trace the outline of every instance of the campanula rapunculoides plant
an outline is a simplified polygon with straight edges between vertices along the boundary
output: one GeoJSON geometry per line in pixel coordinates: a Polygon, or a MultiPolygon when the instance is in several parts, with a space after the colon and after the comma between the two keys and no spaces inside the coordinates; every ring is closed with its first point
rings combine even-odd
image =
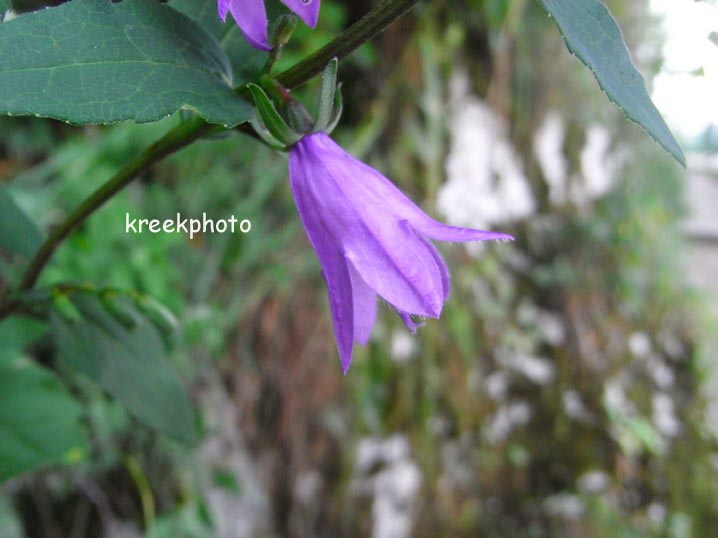
{"type": "MultiPolygon", "coordinates": [[[[224,23],[229,12],[247,40],[252,46],[261,50],[270,50],[268,34],[268,22],[264,0],[218,0],[218,13],[224,23]]],[[[316,27],[320,6],[320,0],[280,0],[286,6],[312,28],[316,27]]]]}
{"type": "MultiPolygon", "coordinates": [[[[439,317],[450,288],[449,271],[430,240],[465,241],[511,238],[507,235],[446,226],[431,219],[380,173],[343,151],[329,136],[340,117],[334,57],[345,58],[414,7],[420,0],[382,0],[314,53],[305,56],[282,72],[272,72],[299,18],[313,28],[317,23],[321,0],[279,0],[292,12],[269,24],[264,0],[196,0],[161,2],[146,0],[75,0],[45,9],[16,13],[20,3],[0,0],[0,115],[52,118],[76,125],[105,125],[120,122],[152,123],[175,114],[175,121],[163,136],[136,153],[73,208],[54,208],[44,217],[27,215],[24,208],[38,207],[29,199],[18,205],[11,188],[0,187],[0,321],[13,321],[24,315],[40,320],[49,333],[41,348],[58,351],[55,369],[24,355],[24,344],[11,356],[0,356],[6,385],[0,393],[0,419],[0,437],[31,438],[38,451],[0,450],[0,481],[48,463],[78,461],[93,452],[85,412],[74,389],[89,380],[124,407],[137,421],[189,444],[196,436],[192,405],[178,375],[164,359],[173,322],[170,315],[135,290],[117,290],[109,275],[101,275],[101,284],[60,280],[43,272],[60,246],[88,219],[137,177],[153,178],[152,167],[165,158],[198,141],[239,132],[289,152],[290,183],[298,211],[324,272],[343,371],[351,364],[353,343],[366,343],[374,324],[377,296],[387,301],[413,332],[422,317],[439,317]],[[290,91],[316,77],[328,63],[315,118],[290,96],[290,91]],[[221,26],[230,12],[244,37],[231,25],[221,26]],[[243,46],[246,38],[258,51],[243,46]]],[[[639,72],[634,67],[618,26],[601,0],[538,0],[554,19],[571,51],[590,68],[608,97],[683,164],[683,153],[651,101],[639,72]]],[[[399,31],[392,38],[396,52],[407,34],[399,31]]],[[[360,84],[374,84],[361,68],[356,72],[360,84]]],[[[481,18],[480,2],[475,2],[477,11],[466,17],[467,22],[481,18]]],[[[386,53],[378,58],[389,68],[394,60],[386,53]]],[[[524,25],[534,24],[535,17],[517,18],[524,25]]],[[[361,9],[360,3],[343,2],[353,6],[352,17],[361,9]]],[[[159,219],[144,219],[152,231],[159,219]]],[[[101,128],[81,132],[107,133],[101,128]]]]}

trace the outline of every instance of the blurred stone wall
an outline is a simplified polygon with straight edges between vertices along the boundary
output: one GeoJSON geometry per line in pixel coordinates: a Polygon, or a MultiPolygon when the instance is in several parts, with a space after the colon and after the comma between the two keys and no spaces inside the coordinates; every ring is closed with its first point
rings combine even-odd
{"type": "Polygon", "coordinates": [[[700,153],[689,154],[686,188],[687,215],[683,223],[683,228],[689,243],[687,250],[688,258],[685,264],[692,284],[710,295],[713,311],[718,313],[718,154],[700,153]]]}

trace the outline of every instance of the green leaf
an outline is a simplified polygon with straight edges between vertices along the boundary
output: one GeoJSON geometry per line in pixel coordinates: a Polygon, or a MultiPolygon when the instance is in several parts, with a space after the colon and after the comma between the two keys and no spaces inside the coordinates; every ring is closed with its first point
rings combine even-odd
{"type": "Polygon", "coordinates": [[[9,8],[10,10],[10,4],[9,0],[0,0],[0,21],[1,23],[4,14],[9,8]]]}
{"type": "Polygon", "coordinates": [[[620,29],[606,7],[599,0],[540,0],[546,10],[555,20],[570,51],[578,57],[594,74],[599,84],[610,99],[621,108],[628,118],[642,127],[677,160],[685,167],[686,163],[684,153],[649,96],[643,79],[632,62],[620,29]]]}
{"type": "Polygon", "coordinates": [[[0,187],[0,248],[11,252],[20,254],[28,257],[32,256],[39,247],[43,239],[42,235],[36,226],[24,212],[17,206],[12,198],[4,188],[0,187]]]}
{"type": "Polygon", "coordinates": [[[35,364],[28,358],[0,351],[0,482],[19,474],[49,463],[73,463],[83,459],[88,450],[85,434],[80,422],[82,408],[69,394],[53,373],[35,364]]]}
{"type": "Polygon", "coordinates": [[[14,352],[21,353],[27,346],[43,337],[47,332],[48,328],[47,323],[33,318],[16,315],[12,315],[0,321],[0,349],[3,352],[14,352]]]}
{"type": "Polygon", "coordinates": [[[168,361],[161,336],[149,320],[138,314],[129,300],[120,296],[116,299],[125,315],[133,315],[135,323],[130,325],[115,317],[112,312],[108,312],[99,299],[89,294],[77,294],[72,297],[73,302],[83,316],[82,320],[75,322],[69,321],[60,316],[53,316],[53,324],[57,337],[60,360],[65,367],[84,374],[96,381],[101,387],[120,402],[129,412],[147,425],[186,443],[192,443],[196,437],[190,403],[179,377],[168,361]]]}
{"type": "Polygon", "coordinates": [[[33,115],[56,118],[76,124],[99,123],[103,124],[126,120],[141,122],[156,121],[181,109],[193,110],[210,122],[232,126],[248,121],[251,115],[251,106],[232,90],[231,69],[226,56],[213,37],[192,21],[168,6],[153,1],[129,0],[114,4],[107,0],[74,0],[60,6],[23,15],[0,26],[0,112],[15,115],[33,115]]]}

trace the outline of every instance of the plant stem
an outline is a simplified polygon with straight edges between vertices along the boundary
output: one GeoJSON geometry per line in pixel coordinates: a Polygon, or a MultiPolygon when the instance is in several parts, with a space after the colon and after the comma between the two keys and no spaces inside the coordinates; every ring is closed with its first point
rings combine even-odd
{"type": "MultiPolygon", "coordinates": [[[[29,263],[24,273],[17,291],[22,292],[34,287],[42,271],[56,250],[75,228],[133,180],[158,162],[204,136],[222,131],[225,127],[209,124],[200,118],[195,118],[174,128],[127,164],[79,205],[53,230],[29,263]]],[[[277,80],[284,86],[291,89],[309,80],[321,72],[332,58],[343,58],[377,35],[416,4],[420,0],[386,0],[322,48],[302,61],[277,76],[277,80]]],[[[10,299],[0,304],[0,320],[21,307],[21,301],[10,299]]],[[[243,92],[244,85],[238,91],[243,92]]]]}
{"type": "Polygon", "coordinates": [[[209,124],[200,119],[193,119],[172,129],[159,140],[143,151],[141,155],[129,162],[110,179],[95,191],[69,214],[62,223],[54,229],[31,260],[24,274],[19,287],[19,291],[27,290],[33,287],[42,270],[58,246],[72,231],[77,225],[81,223],[130,182],[153,165],[203,136],[223,129],[222,127],[209,124]]]}
{"type": "Polygon", "coordinates": [[[276,78],[284,86],[288,88],[294,88],[321,73],[332,58],[342,59],[380,33],[419,2],[419,0],[387,0],[369,12],[356,23],[326,45],[296,65],[279,74],[276,78]]]}

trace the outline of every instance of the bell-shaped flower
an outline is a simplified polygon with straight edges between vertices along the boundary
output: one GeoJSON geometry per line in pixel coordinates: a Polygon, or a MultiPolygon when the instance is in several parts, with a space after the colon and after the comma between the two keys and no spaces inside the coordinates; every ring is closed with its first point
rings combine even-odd
{"type": "Polygon", "coordinates": [[[450,291],[450,276],[444,261],[429,239],[454,242],[513,239],[510,235],[445,225],[430,218],[401,192],[395,185],[377,171],[348,154],[324,132],[306,135],[290,149],[289,170],[291,187],[300,217],[321,264],[327,287],[335,335],[344,374],[351,364],[354,342],[366,345],[375,321],[377,294],[394,308],[413,333],[418,325],[411,316],[438,318],[450,291]]]}
{"type": "MultiPolygon", "coordinates": [[[[264,0],[218,0],[218,10],[220,19],[224,22],[228,12],[231,13],[241,31],[250,44],[254,47],[261,50],[271,50],[268,35],[268,23],[264,0]]],[[[281,0],[281,2],[313,29],[316,25],[320,7],[320,0],[281,0]]]]}

